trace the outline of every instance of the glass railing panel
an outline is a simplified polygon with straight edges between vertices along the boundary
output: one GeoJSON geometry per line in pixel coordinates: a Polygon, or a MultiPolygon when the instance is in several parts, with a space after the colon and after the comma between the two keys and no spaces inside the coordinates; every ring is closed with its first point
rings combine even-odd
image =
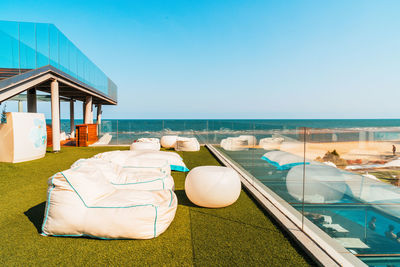
{"type": "Polygon", "coordinates": [[[117,94],[117,87],[114,82],[109,79],[110,78],[104,77],[103,78],[105,84],[103,85],[106,87],[108,87],[108,94],[111,98],[116,100],[118,95],[117,94]]]}
{"type": "Polygon", "coordinates": [[[208,140],[221,142],[215,147],[237,167],[253,176],[254,185],[263,185],[304,215],[301,226],[313,223],[352,253],[360,257],[366,262],[384,262],[393,263],[398,260],[400,239],[400,191],[399,187],[400,161],[397,156],[397,147],[400,142],[400,130],[394,128],[386,129],[322,129],[296,128],[291,125],[271,126],[255,123],[251,127],[251,123],[225,121],[216,123],[210,123],[208,140]],[[257,140],[257,145],[252,147],[243,143],[233,144],[220,141],[229,137],[237,138],[241,135],[253,135],[257,140]],[[223,125],[226,123],[223,133],[215,134],[210,129],[223,125]],[[283,153],[280,157],[274,158],[271,152],[283,153]],[[285,163],[287,168],[281,168],[285,163]]]}
{"type": "Polygon", "coordinates": [[[220,144],[221,140],[233,135],[233,129],[234,127],[231,121],[227,120],[214,120],[209,126],[211,130],[211,135],[208,139],[214,144],[220,144]]]}
{"type": "MultiPolygon", "coordinates": [[[[394,254],[400,254],[400,243],[396,234],[400,231],[398,218],[392,214],[398,214],[400,209],[398,205],[374,205],[360,204],[354,205],[343,203],[341,204],[333,204],[329,205],[323,204],[307,204],[304,208],[304,213],[307,218],[334,239],[354,254],[367,256],[369,255],[374,256],[394,254]]],[[[301,210],[303,205],[293,205],[296,209],[301,210]]]]}
{"type": "Polygon", "coordinates": [[[186,120],[185,127],[185,132],[186,132],[188,136],[195,138],[199,141],[200,144],[205,144],[207,139],[208,120],[186,120]]]}
{"type": "Polygon", "coordinates": [[[162,123],[162,124],[164,135],[172,135],[183,136],[184,132],[183,130],[185,129],[184,121],[180,120],[164,120],[162,123]]]}
{"type": "Polygon", "coordinates": [[[85,81],[85,64],[84,57],[83,53],[79,50],[77,52],[77,79],[81,81],[85,81]]]}
{"type": "Polygon", "coordinates": [[[70,70],[70,65],[69,58],[70,60],[69,48],[69,41],[64,35],[60,33],[59,36],[59,69],[64,72],[72,76],[73,76],[70,70]]]}
{"type": "Polygon", "coordinates": [[[89,75],[88,64],[89,66],[87,58],[85,54],[81,53],[81,60],[83,68],[83,72],[82,81],[83,82],[89,85],[88,80],[89,75]]]}
{"type": "Polygon", "coordinates": [[[37,68],[39,68],[50,64],[49,61],[49,24],[39,23],[37,24],[36,25],[36,52],[37,68]]]}
{"type": "Polygon", "coordinates": [[[106,126],[104,126],[104,131],[110,129],[113,134],[113,144],[129,145],[136,140],[140,138],[160,138],[163,134],[163,120],[109,120],[106,126]]]}
{"type": "Polygon", "coordinates": [[[79,77],[78,76],[78,63],[77,59],[78,53],[77,54],[78,49],[75,46],[71,45],[69,47],[69,63],[70,75],[75,78],[79,77]]]}
{"type": "Polygon", "coordinates": [[[118,120],[102,120],[100,131],[101,136],[107,133],[111,135],[112,136],[111,140],[109,144],[112,145],[117,145],[119,142],[118,124],[118,120]]]}
{"type": "Polygon", "coordinates": [[[20,42],[19,46],[20,52],[20,69],[35,69],[37,64],[36,63],[36,41],[35,30],[36,32],[35,24],[31,23],[19,23],[19,38],[20,42]]]}
{"type": "Polygon", "coordinates": [[[118,145],[127,144],[131,144],[134,140],[134,136],[131,131],[131,127],[130,123],[126,123],[125,120],[112,120],[113,127],[115,130],[116,134],[114,139],[114,143],[118,145]]]}
{"type": "Polygon", "coordinates": [[[55,26],[51,24],[49,26],[49,49],[50,65],[55,66],[53,67],[59,68],[59,36],[59,32],[55,26]]]}
{"type": "Polygon", "coordinates": [[[306,167],[305,191],[306,199],[304,205],[297,206],[298,209],[303,208],[319,227],[351,252],[359,256],[382,260],[386,257],[400,255],[400,239],[396,237],[398,232],[400,238],[400,190],[397,183],[400,164],[398,164],[398,158],[393,148],[400,142],[400,133],[397,127],[386,128],[315,129],[310,129],[307,139],[306,158],[312,163],[306,167]],[[319,215],[329,216],[329,220],[323,222],[319,215]]]}
{"type": "Polygon", "coordinates": [[[205,143],[208,144],[215,144],[215,139],[214,141],[215,133],[214,124],[214,120],[206,120],[206,124],[205,126],[206,130],[207,130],[205,143]]]}
{"type": "Polygon", "coordinates": [[[14,23],[15,22],[0,21],[0,52],[1,50],[0,57],[0,68],[10,68],[19,69],[19,33],[18,24],[14,23]]]}

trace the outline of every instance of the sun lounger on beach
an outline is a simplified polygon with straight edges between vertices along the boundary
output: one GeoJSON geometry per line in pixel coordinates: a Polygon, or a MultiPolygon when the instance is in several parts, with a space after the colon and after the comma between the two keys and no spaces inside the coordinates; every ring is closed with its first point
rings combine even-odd
{"type": "Polygon", "coordinates": [[[295,166],[300,165],[306,164],[306,165],[310,164],[310,161],[308,160],[305,161],[304,158],[288,152],[282,151],[272,151],[265,153],[261,158],[261,159],[266,161],[277,168],[279,170],[286,170],[290,169],[295,166]]]}
{"type": "Polygon", "coordinates": [[[286,179],[286,186],[290,195],[299,201],[304,201],[308,203],[334,203],[340,201],[348,190],[348,186],[345,182],[346,177],[344,172],[341,171],[336,168],[324,165],[311,164],[305,166],[305,177],[303,175],[304,167],[303,165],[293,166],[288,173],[286,179]],[[305,178],[304,193],[303,191],[303,187],[304,178],[305,178]]]}
{"type": "Polygon", "coordinates": [[[339,233],[348,233],[349,231],[341,226],[342,225],[336,224],[323,224],[322,226],[326,228],[332,229],[333,230],[339,233]]]}

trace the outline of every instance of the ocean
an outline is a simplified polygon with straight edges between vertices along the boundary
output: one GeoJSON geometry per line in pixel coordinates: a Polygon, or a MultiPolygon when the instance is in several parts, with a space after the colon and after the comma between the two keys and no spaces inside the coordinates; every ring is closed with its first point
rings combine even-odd
{"type": "MultiPolygon", "coordinates": [[[[160,137],[166,134],[175,134],[183,136],[195,136],[203,143],[207,142],[218,143],[223,138],[240,134],[251,134],[262,138],[284,133],[287,138],[300,139],[296,129],[303,127],[315,129],[330,129],[331,132],[337,132],[336,141],[348,141],[359,138],[359,131],[367,132],[367,137],[373,135],[375,140],[394,139],[400,137],[400,119],[353,119],[349,120],[341,119],[335,119],[325,120],[321,119],[315,120],[231,120],[141,120],[113,119],[111,120],[103,120],[100,131],[100,135],[110,133],[113,137],[111,144],[129,144],[133,141],[141,137],[160,137]]],[[[69,120],[61,120],[61,130],[70,133],[70,125],[69,120]]],[[[323,138],[332,140],[332,133],[327,134],[319,134],[316,140],[322,141],[323,138]]],[[[76,120],[75,125],[82,123],[82,120],[76,120]]],[[[51,124],[50,119],[46,123],[51,124]]]]}

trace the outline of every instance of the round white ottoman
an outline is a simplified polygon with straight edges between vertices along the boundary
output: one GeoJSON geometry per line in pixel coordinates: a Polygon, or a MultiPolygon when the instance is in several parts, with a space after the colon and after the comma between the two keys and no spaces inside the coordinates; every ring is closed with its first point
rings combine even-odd
{"type": "Polygon", "coordinates": [[[175,146],[176,141],[178,137],[179,136],[166,135],[168,136],[162,136],[161,141],[161,146],[164,148],[174,148],[175,146]]]}
{"type": "Polygon", "coordinates": [[[259,146],[263,148],[265,150],[275,150],[275,149],[279,150],[282,143],[283,143],[284,139],[282,138],[274,138],[270,137],[268,138],[264,138],[259,141],[259,146]]]}
{"type": "Polygon", "coordinates": [[[248,142],[246,143],[250,146],[255,146],[257,144],[257,140],[256,137],[255,137],[251,135],[240,135],[239,138],[240,140],[244,140],[248,142]]]}
{"type": "Polygon", "coordinates": [[[247,144],[248,146],[247,140],[242,140],[238,138],[234,137],[228,137],[228,138],[221,140],[221,142],[220,144],[223,149],[230,151],[235,151],[248,150],[247,144]]]}
{"type": "Polygon", "coordinates": [[[159,151],[160,149],[160,145],[159,143],[149,142],[135,142],[131,144],[130,149],[131,150],[146,150],[159,151]]]}
{"type": "Polygon", "coordinates": [[[176,151],[199,151],[200,149],[200,145],[197,139],[196,138],[192,138],[178,137],[175,144],[175,147],[174,147],[176,151]]]}
{"type": "Polygon", "coordinates": [[[241,190],[241,182],[238,173],[230,168],[217,166],[203,166],[192,169],[189,173],[185,181],[185,192],[190,201],[199,206],[211,208],[219,208],[228,206],[234,203],[239,197],[241,190]]]}

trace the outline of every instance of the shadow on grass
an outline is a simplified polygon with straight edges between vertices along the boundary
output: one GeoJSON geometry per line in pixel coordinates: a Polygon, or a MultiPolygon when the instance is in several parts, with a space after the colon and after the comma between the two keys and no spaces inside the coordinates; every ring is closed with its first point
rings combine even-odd
{"type": "Polygon", "coordinates": [[[190,207],[199,207],[195,205],[188,199],[184,190],[176,190],[175,193],[178,199],[178,204],[190,207]]]}
{"type": "Polygon", "coordinates": [[[43,221],[45,208],[46,202],[43,202],[31,208],[25,212],[24,213],[33,224],[36,228],[38,233],[40,234],[41,232],[42,225],[43,221]]]}
{"type": "MultiPolygon", "coordinates": [[[[43,222],[46,203],[47,202],[43,202],[35,206],[24,212],[24,214],[32,223],[36,228],[38,233],[39,233],[43,232],[41,230],[43,222]]],[[[177,196],[178,200],[178,204],[190,207],[198,207],[192,203],[187,197],[184,190],[176,190],[175,193],[177,196]]]]}

